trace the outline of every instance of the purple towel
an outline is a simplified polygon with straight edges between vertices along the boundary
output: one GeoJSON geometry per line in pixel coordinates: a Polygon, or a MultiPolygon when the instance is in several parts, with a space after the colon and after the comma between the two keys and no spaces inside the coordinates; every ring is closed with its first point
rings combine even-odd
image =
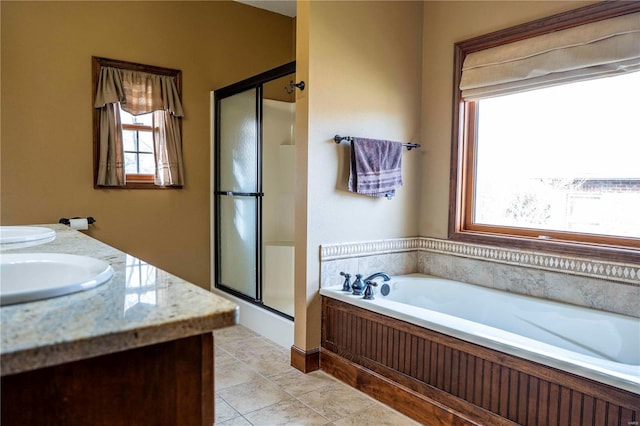
{"type": "Polygon", "coordinates": [[[401,169],[403,144],[399,142],[358,138],[354,138],[351,144],[351,161],[348,187],[349,191],[371,196],[391,198],[395,194],[395,190],[403,185],[401,169]]]}

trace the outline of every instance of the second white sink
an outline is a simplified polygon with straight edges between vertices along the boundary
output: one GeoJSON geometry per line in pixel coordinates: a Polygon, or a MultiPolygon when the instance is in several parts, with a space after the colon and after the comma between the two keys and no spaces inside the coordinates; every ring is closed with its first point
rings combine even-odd
{"type": "Polygon", "coordinates": [[[29,226],[0,226],[0,243],[4,244],[7,243],[16,243],[34,241],[55,238],[56,234],[54,230],[45,227],[29,226]]]}
{"type": "Polygon", "coordinates": [[[17,253],[15,254],[2,254],[0,264],[0,305],[6,305],[45,299],[68,294],[93,288],[109,280],[113,274],[113,270],[107,262],[90,257],[67,254],[45,253],[17,253]]]}

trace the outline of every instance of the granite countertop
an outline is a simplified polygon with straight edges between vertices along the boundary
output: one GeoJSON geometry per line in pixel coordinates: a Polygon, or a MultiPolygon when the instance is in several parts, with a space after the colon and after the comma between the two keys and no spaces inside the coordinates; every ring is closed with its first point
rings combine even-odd
{"type": "Polygon", "coordinates": [[[95,288],[74,294],[38,301],[0,307],[1,340],[0,353],[1,375],[7,375],[192,336],[235,324],[237,317],[237,306],[229,301],[64,225],[43,225],[56,231],[56,237],[53,241],[38,245],[3,244],[1,253],[63,253],[89,256],[109,262],[114,270],[114,276],[107,282],[95,288]]]}

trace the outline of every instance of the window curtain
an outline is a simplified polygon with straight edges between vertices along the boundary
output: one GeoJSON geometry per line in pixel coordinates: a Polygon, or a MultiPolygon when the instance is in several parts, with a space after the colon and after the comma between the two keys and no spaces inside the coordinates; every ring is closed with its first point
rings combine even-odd
{"type": "Polygon", "coordinates": [[[156,168],[154,183],[160,186],[182,186],[184,181],[179,117],[184,116],[179,95],[174,77],[109,67],[102,67],[94,106],[101,109],[100,159],[97,184],[107,186],[120,186],[125,185],[123,163],[122,131],[118,110],[115,104],[120,103],[120,108],[134,115],[153,113],[154,123],[154,141],[156,168]],[[115,108],[117,117],[112,120],[102,120],[103,114],[115,108]],[[111,161],[111,156],[102,157],[103,151],[109,153],[113,151],[119,153],[120,161],[111,161]],[[112,168],[117,176],[122,175],[122,179],[109,179],[109,173],[112,168]],[[100,180],[104,157],[106,179],[100,180]],[[102,127],[103,123],[107,124],[108,129],[103,132],[102,127]]]}
{"type": "Polygon", "coordinates": [[[460,86],[464,101],[472,100],[514,93],[582,80],[591,79],[640,70],[640,13],[632,13],[534,37],[468,54],[464,61],[460,86]]]}
{"type": "Polygon", "coordinates": [[[159,111],[155,111],[153,117],[155,125],[154,136],[154,145],[156,156],[156,171],[154,179],[155,184],[160,186],[179,185],[184,181],[182,161],[182,153],[179,122],[177,117],[165,110],[159,111]]]}
{"type": "Polygon", "coordinates": [[[100,74],[94,107],[100,108],[99,158],[97,184],[101,186],[125,186],[124,159],[121,122],[118,103],[124,99],[124,92],[118,69],[106,67],[102,67],[100,74]]]}

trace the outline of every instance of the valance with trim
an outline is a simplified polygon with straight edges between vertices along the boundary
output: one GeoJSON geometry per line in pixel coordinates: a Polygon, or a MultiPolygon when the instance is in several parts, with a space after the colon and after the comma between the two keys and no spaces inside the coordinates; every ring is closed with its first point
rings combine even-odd
{"type": "Polygon", "coordinates": [[[633,13],[613,18],[594,22],[470,53],[464,59],[460,88],[463,100],[472,100],[531,90],[576,81],[601,77],[640,70],[640,13],[633,13]]]}
{"type": "Polygon", "coordinates": [[[134,115],[139,115],[161,110],[170,111],[175,117],[183,117],[184,115],[178,90],[175,83],[175,78],[167,76],[103,66],[101,69],[94,107],[101,108],[106,104],[119,102],[122,109],[134,115]]]}

